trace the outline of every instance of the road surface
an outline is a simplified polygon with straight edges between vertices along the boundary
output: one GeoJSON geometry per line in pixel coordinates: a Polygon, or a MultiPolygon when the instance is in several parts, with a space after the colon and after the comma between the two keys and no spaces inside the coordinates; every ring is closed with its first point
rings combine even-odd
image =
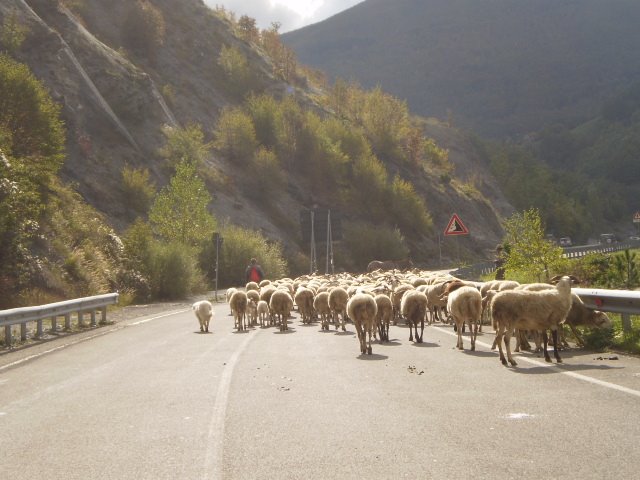
{"type": "Polygon", "coordinates": [[[531,353],[516,354],[518,368],[504,367],[490,347],[494,333],[486,325],[476,350],[457,351],[451,326],[426,326],[423,345],[408,342],[409,332],[405,326],[391,326],[389,344],[374,343],[372,356],[361,356],[352,324],[346,333],[322,332],[318,324],[303,326],[295,312],[286,334],[272,328],[255,328],[246,333],[235,333],[227,304],[217,304],[210,334],[199,334],[197,320],[187,305],[174,305],[162,311],[0,357],[0,445],[2,478],[11,479],[389,479],[492,478],[636,479],[640,470],[640,358],[572,350],[562,352],[564,364],[550,366],[531,353]]]}

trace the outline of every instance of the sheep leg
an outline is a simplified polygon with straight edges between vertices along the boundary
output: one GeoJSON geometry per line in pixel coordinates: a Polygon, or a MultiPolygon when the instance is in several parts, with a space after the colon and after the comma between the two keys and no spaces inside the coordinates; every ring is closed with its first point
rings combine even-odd
{"type": "Polygon", "coordinates": [[[478,322],[476,321],[471,320],[469,324],[470,329],[471,341],[471,351],[475,351],[475,346],[478,330],[478,322]]]}
{"type": "Polygon", "coordinates": [[[562,363],[562,360],[559,354],[558,343],[558,336],[557,327],[556,329],[552,329],[552,338],[554,342],[554,356],[556,359],[557,363],[562,363]]]}
{"type": "MultiPolygon", "coordinates": [[[[551,363],[551,359],[547,350],[548,342],[548,335],[546,330],[543,330],[542,334],[543,344],[543,349],[545,361],[548,363],[551,363]]],[[[556,347],[554,345],[554,351],[556,347]]]]}
{"type": "Polygon", "coordinates": [[[510,346],[510,341],[514,331],[512,328],[508,328],[505,333],[504,338],[505,347],[507,352],[507,358],[509,362],[512,366],[517,366],[517,362],[513,359],[510,346]]]}
{"type": "Polygon", "coordinates": [[[583,339],[581,335],[576,328],[572,323],[569,323],[569,326],[572,332],[576,339],[578,345],[583,347],[585,344],[583,339]]]}
{"type": "Polygon", "coordinates": [[[369,328],[368,333],[368,341],[367,354],[370,355],[372,354],[372,348],[371,341],[372,333],[372,328],[369,328]]]}
{"type": "MultiPolygon", "coordinates": [[[[420,336],[418,342],[419,343],[423,343],[424,322],[424,318],[421,318],[420,323],[421,321],[421,329],[420,336]]],[[[417,321],[416,323],[416,336],[417,334],[417,321]]]]}
{"type": "Polygon", "coordinates": [[[413,341],[413,330],[411,322],[406,322],[409,324],[409,328],[410,334],[409,341],[413,341]]]}
{"type": "Polygon", "coordinates": [[[502,340],[504,335],[504,331],[500,326],[499,328],[496,332],[496,338],[494,343],[497,343],[497,346],[499,350],[499,356],[500,360],[503,365],[507,366],[507,362],[503,352],[502,344],[502,340]]]}
{"type": "Polygon", "coordinates": [[[463,350],[462,327],[461,329],[460,323],[456,318],[455,320],[455,324],[457,331],[457,343],[456,347],[460,350],[463,350]]]}

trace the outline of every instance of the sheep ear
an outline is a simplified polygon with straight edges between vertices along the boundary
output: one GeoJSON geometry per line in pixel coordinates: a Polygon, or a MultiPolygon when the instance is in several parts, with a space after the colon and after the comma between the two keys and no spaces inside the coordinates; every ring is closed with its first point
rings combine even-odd
{"type": "Polygon", "coordinates": [[[569,277],[574,285],[578,285],[578,284],[582,283],[579,278],[578,278],[573,275],[569,275],[569,277]]]}

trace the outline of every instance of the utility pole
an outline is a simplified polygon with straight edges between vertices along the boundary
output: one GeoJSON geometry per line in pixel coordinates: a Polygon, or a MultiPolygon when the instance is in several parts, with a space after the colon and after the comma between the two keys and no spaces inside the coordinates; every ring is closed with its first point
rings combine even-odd
{"type": "Polygon", "coordinates": [[[314,223],[314,219],[315,213],[312,209],[310,213],[311,217],[311,234],[310,241],[311,245],[310,260],[310,274],[313,274],[317,269],[316,247],[315,244],[314,223]]]}
{"type": "Polygon", "coordinates": [[[326,265],[326,274],[329,274],[329,266],[331,266],[331,272],[333,275],[334,271],[333,252],[332,240],[331,221],[331,217],[330,210],[328,210],[327,223],[327,242],[326,265]]]}
{"type": "Polygon", "coordinates": [[[219,261],[219,250],[222,243],[222,238],[219,233],[215,232],[214,235],[214,240],[216,249],[215,268],[215,294],[214,292],[215,301],[218,302],[218,298],[217,294],[218,288],[218,283],[219,261]]]}

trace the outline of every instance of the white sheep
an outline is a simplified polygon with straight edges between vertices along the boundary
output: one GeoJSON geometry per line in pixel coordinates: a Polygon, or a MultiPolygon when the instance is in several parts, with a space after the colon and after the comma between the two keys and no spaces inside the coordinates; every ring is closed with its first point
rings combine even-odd
{"type": "Polygon", "coordinates": [[[248,324],[251,326],[256,326],[258,320],[257,303],[255,299],[248,297],[247,311],[248,319],[248,324]]]}
{"type": "Polygon", "coordinates": [[[321,326],[322,330],[329,330],[329,323],[331,316],[331,310],[329,304],[329,294],[327,291],[323,291],[316,294],[314,298],[313,306],[316,313],[320,316],[321,326]]]}
{"type": "Polygon", "coordinates": [[[423,341],[424,322],[427,310],[427,296],[423,293],[416,290],[407,290],[402,298],[401,305],[401,311],[408,325],[409,325],[410,333],[409,341],[413,341],[413,329],[415,329],[416,343],[422,343],[423,341]],[[418,321],[421,325],[421,331],[418,337],[418,321]]]}
{"type": "Polygon", "coordinates": [[[543,331],[543,337],[545,361],[551,362],[547,349],[548,338],[546,331],[551,329],[554,342],[554,355],[558,363],[562,362],[557,347],[558,343],[557,332],[558,326],[564,322],[571,307],[572,300],[571,293],[571,278],[562,276],[554,289],[538,291],[516,290],[508,290],[500,291],[494,295],[490,305],[490,310],[494,329],[496,330],[496,340],[500,353],[500,361],[507,366],[507,361],[504,356],[501,341],[503,337],[507,353],[507,358],[513,367],[517,365],[511,354],[510,339],[515,329],[543,331]]]}
{"type": "Polygon", "coordinates": [[[203,300],[194,303],[192,307],[197,318],[199,322],[201,332],[208,332],[210,322],[213,316],[213,307],[211,303],[207,300],[203,300]]]}
{"type": "Polygon", "coordinates": [[[342,331],[346,331],[345,323],[346,308],[349,297],[346,290],[341,287],[334,287],[329,292],[329,304],[336,330],[341,326],[342,331]]]}
{"type": "Polygon", "coordinates": [[[313,291],[305,287],[300,286],[297,290],[294,297],[294,302],[297,307],[299,312],[302,319],[303,324],[309,324],[313,321],[314,309],[313,305],[314,299],[314,295],[313,291]]]}
{"type": "Polygon", "coordinates": [[[248,305],[248,298],[245,292],[240,290],[236,290],[231,296],[230,301],[231,311],[233,312],[235,321],[235,327],[239,331],[243,331],[247,326],[245,324],[247,307],[248,305]]]}
{"type": "Polygon", "coordinates": [[[393,305],[388,295],[383,294],[379,294],[374,297],[377,307],[376,322],[380,337],[380,341],[389,341],[389,329],[392,317],[393,317],[393,305]]]}
{"type": "Polygon", "coordinates": [[[482,297],[477,288],[464,285],[448,293],[447,300],[447,308],[457,327],[457,349],[463,350],[463,345],[462,332],[465,321],[468,322],[471,342],[471,351],[475,350],[475,345],[478,329],[478,325],[482,311],[482,297]]]}
{"type": "Polygon", "coordinates": [[[269,310],[269,306],[267,302],[263,300],[259,300],[256,308],[260,323],[262,327],[266,326],[270,319],[269,310]]]}
{"type": "MultiPolygon", "coordinates": [[[[237,290],[237,288],[231,287],[226,290],[226,300],[230,305],[230,300],[232,296],[237,290]]],[[[234,315],[234,313],[232,309],[231,308],[230,315],[234,315]]]]}
{"type": "Polygon", "coordinates": [[[288,330],[288,319],[293,308],[293,300],[287,290],[277,290],[272,293],[269,304],[271,315],[276,318],[280,326],[280,331],[288,330]]]}
{"type": "Polygon", "coordinates": [[[372,296],[366,293],[358,292],[351,297],[347,304],[347,313],[349,318],[353,321],[358,337],[360,345],[360,350],[362,354],[372,354],[371,340],[375,326],[377,307],[376,302],[372,296]]]}

